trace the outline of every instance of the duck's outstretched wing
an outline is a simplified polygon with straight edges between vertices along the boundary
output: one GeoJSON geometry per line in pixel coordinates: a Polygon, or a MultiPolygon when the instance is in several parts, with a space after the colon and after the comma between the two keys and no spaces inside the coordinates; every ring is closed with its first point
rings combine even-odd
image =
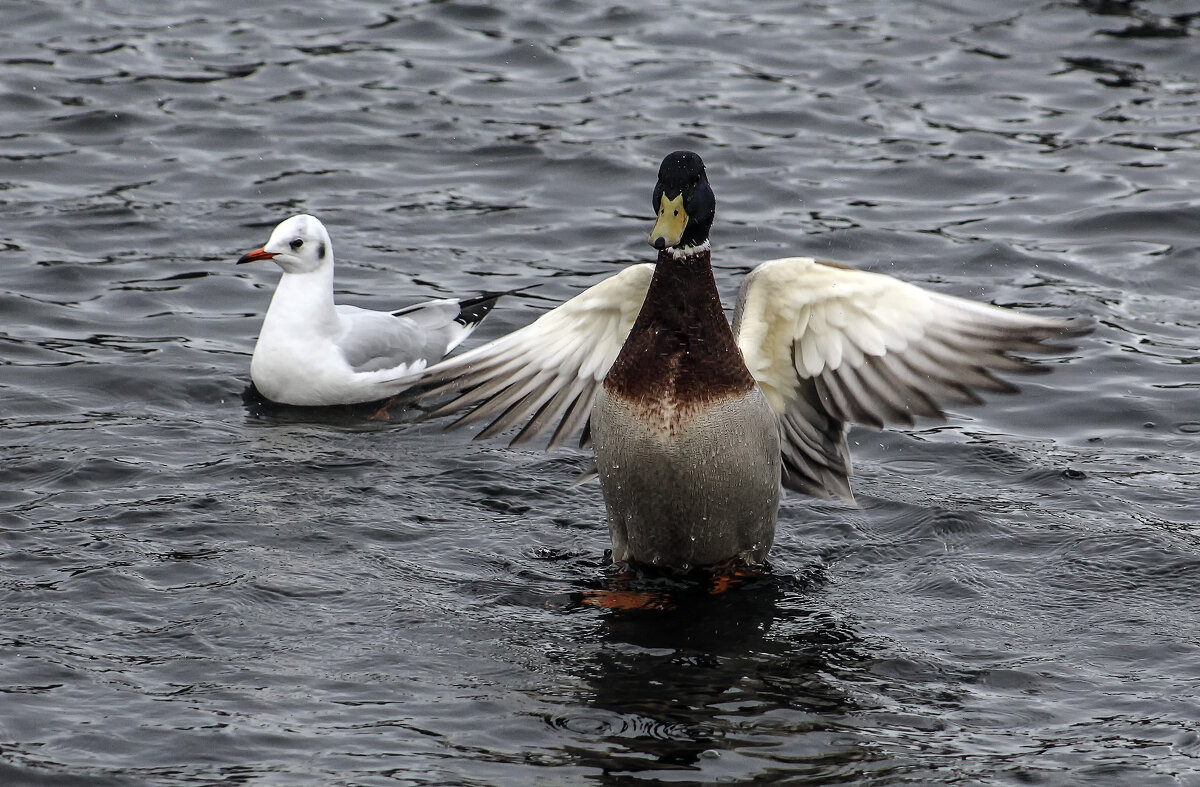
{"type": "Polygon", "coordinates": [[[1091,330],[1077,322],[1039,317],[934,292],[885,276],[804,258],[785,258],[762,263],[749,274],[741,289],[734,318],[734,332],[746,363],[781,421],[785,486],[811,494],[852,499],[849,486],[850,463],[845,438],[846,424],[911,425],[915,415],[944,419],[944,403],[979,403],[981,391],[1012,392],[1017,388],[993,375],[997,372],[1044,370],[1019,356],[1028,353],[1056,353],[1070,348],[1045,342],[1076,336],[1091,330]]]}
{"type": "Polygon", "coordinates": [[[484,438],[523,424],[511,444],[516,445],[550,433],[548,448],[555,448],[583,428],[589,416],[598,388],[617,356],[642,306],[655,266],[638,263],[597,284],[545,314],[530,325],[473,350],[432,365],[409,382],[420,389],[413,398],[433,400],[456,394],[429,414],[429,418],[467,410],[450,428],[491,420],[477,437],[484,438]]]}

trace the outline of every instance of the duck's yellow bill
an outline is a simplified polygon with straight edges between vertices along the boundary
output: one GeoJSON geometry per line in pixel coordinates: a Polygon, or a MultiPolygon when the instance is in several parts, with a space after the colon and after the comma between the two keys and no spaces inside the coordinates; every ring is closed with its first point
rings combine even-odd
{"type": "Polygon", "coordinates": [[[683,196],[682,192],[673,199],[668,199],[665,194],[661,196],[657,219],[649,238],[649,243],[656,248],[662,249],[672,247],[679,243],[685,230],[688,220],[688,215],[683,206],[683,196]]]}

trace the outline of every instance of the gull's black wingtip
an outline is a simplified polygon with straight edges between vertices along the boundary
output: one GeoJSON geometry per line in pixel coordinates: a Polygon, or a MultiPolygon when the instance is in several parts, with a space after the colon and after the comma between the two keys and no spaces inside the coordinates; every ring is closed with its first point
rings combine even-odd
{"type": "Polygon", "coordinates": [[[481,322],[495,306],[500,298],[509,295],[517,294],[542,285],[535,284],[504,291],[482,293],[478,296],[461,300],[459,304],[459,313],[455,320],[465,326],[474,326],[481,322]]]}

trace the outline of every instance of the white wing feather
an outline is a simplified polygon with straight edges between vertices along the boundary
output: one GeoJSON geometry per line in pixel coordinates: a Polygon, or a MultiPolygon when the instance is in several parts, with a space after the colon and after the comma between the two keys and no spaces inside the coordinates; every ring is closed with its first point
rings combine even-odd
{"type": "Polygon", "coordinates": [[[551,432],[548,448],[555,448],[585,426],[599,386],[615,360],[641,308],[655,266],[638,263],[597,284],[545,314],[526,327],[466,353],[434,364],[409,382],[422,388],[419,399],[434,398],[453,393],[458,395],[429,414],[434,417],[469,409],[452,427],[491,420],[478,437],[487,437],[524,423],[511,444],[520,444],[551,432]]]}
{"type": "Polygon", "coordinates": [[[849,497],[849,457],[844,438],[846,423],[858,423],[881,428],[889,423],[911,425],[915,415],[943,418],[943,402],[979,403],[978,391],[1012,391],[1016,388],[992,375],[997,371],[1031,371],[1039,368],[1009,353],[1055,352],[1063,348],[1042,343],[1045,339],[1070,337],[1083,332],[1076,323],[1034,316],[929,291],[893,278],[805,258],[787,258],[764,262],[749,274],[740,291],[733,328],[745,362],[779,417],[784,441],[785,484],[813,494],[849,497]]]}

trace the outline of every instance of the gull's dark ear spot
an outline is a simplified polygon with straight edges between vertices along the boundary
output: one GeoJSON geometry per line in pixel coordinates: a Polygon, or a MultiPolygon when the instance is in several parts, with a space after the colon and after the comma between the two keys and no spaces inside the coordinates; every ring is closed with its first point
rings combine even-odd
{"type": "Polygon", "coordinates": [[[326,255],[326,245],[324,242],[320,242],[318,246],[318,259],[324,259],[326,255]]]}

